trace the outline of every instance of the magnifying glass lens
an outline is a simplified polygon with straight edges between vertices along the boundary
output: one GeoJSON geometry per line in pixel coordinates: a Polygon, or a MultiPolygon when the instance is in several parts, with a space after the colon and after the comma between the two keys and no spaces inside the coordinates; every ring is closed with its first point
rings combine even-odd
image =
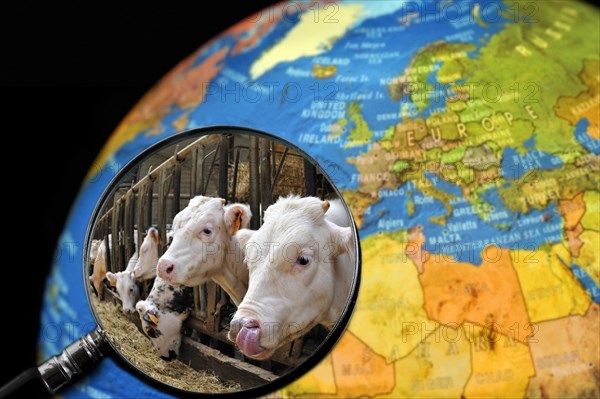
{"type": "Polygon", "coordinates": [[[124,363],[137,373],[159,384],[161,388],[190,393],[245,392],[249,394],[262,394],[287,384],[319,362],[333,346],[349,319],[358,287],[359,275],[359,247],[354,221],[343,198],[324,170],[301,150],[270,135],[238,128],[186,132],[152,147],[132,161],[113,181],[100,200],[89,226],[86,242],[85,277],[89,302],[101,332],[124,363]]]}

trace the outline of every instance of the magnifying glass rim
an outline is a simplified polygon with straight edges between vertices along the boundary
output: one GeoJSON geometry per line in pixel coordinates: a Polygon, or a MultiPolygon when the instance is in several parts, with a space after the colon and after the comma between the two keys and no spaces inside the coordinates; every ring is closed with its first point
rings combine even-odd
{"type": "MultiPolygon", "coordinates": [[[[351,222],[351,227],[354,233],[355,269],[348,299],[340,317],[325,338],[308,358],[290,371],[265,384],[255,387],[232,392],[213,393],[190,391],[170,385],[151,376],[131,362],[117,347],[108,333],[108,343],[118,356],[112,356],[112,359],[132,370],[156,388],[178,396],[194,396],[225,397],[243,394],[254,397],[269,394],[289,384],[306,373],[324,359],[338,341],[345,329],[354,310],[359,289],[362,265],[362,259],[358,232],[354,219],[346,202],[342,201],[345,210],[351,222]]],[[[88,285],[90,266],[88,258],[90,245],[97,222],[105,203],[125,174],[132,170],[139,162],[158,152],[159,149],[183,140],[189,137],[199,138],[215,134],[224,135],[245,135],[268,139],[291,149],[315,166],[331,184],[336,195],[342,200],[342,195],[327,172],[320,166],[314,158],[297,146],[269,133],[245,127],[216,125],[185,130],[173,134],[150,145],[123,166],[111,180],[102,193],[94,208],[86,230],[82,272],[86,297],[94,318],[102,330],[104,329],[93,302],[88,285]]]]}

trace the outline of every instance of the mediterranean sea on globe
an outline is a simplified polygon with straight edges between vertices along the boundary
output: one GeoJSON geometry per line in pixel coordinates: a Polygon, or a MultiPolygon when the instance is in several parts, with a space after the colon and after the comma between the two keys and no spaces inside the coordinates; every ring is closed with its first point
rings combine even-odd
{"type": "MultiPolygon", "coordinates": [[[[284,2],[238,23],[180,63],[142,98],[106,143],[75,202],[57,248],[56,261],[47,284],[40,335],[40,357],[51,356],[95,325],[86,298],[81,266],[82,244],[94,206],[117,170],[154,142],[186,129],[218,125],[244,126],[274,134],[304,149],[328,171],[350,207],[360,231],[363,267],[361,287],[350,325],[330,354],[317,367],[275,394],[282,397],[501,397],[557,398],[600,395],[599,323],[600,227],[599,212],[600,116],[600,11],[589,4],[572,1],[409,1],[284,2]]],[[[106,359],[83,380],[60,393],[65,397],[168,397],[106,359]]]]}

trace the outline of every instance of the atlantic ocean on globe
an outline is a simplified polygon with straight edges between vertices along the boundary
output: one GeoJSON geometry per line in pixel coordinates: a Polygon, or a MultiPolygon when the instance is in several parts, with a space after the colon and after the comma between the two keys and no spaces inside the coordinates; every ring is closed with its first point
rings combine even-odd
{"type": "MultiPolygon", "coordinates": [[[[96,324],[86,301],[82,272],[82,244],[93,208],[111,179],[128,161],[155,142],[186,129],[219,125],[243,126],[274,134],[300,147],[320,163],[340,189],[358,224],[363,256],[363,274],[357,305],[347,330],[332,351],[317,367],[276,394],[284,398],[301,396],[406,398],[425,397],[597,397],[600,393],[599,337],[600,215],[599,175],[600,153],[600,12],[589,4],[572,1],[387,1],[284,2],[238,23],[180,63],[142,98],[110,137],[81,188],[57,248],[56,261],[47,283],[39,342],[41,358],[53,355],[96,324]]],[[[65,397],[167,397],[107,359],[83,380],[60,393],[65,397]]]]}

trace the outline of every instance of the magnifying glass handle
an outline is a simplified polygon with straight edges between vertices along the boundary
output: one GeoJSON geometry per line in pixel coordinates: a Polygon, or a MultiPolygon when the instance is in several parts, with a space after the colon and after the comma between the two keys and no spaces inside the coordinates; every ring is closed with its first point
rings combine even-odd
{"type": "Polygon", "coordinates": [[[105,336],[103,332],[100,328],[99,327],[87,334],[64,349],[62,353],[49,359],[37,368],[42,381],[50,393],[54,393],[63,386],[78,376],[86,372],[102,358],[107,348],[109,347],[105,336]]]}
{"type": "Polygon", "coordinates": [[[106,337],[101,329],[98,327],[64,349],[60,354],[52,357],[36,368],[32,368],[24,372],[0,388],[0,398],[7,396],[15,391],[30,381],[41,380],[43,384],[50,394],[54,394],[58,390],[66,384],[89,370],[103,357],[109,347],[106,337]]]}

